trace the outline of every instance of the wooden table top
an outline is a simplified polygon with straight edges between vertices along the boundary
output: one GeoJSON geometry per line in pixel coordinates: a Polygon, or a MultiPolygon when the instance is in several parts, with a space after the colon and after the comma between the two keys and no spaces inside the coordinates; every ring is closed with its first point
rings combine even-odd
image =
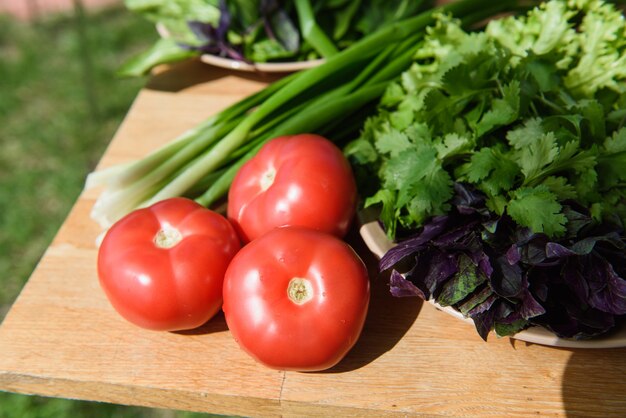
{"type": "MultiPolygon", "coordinates": [[[[281,372],[262,367],[242,352],[231,337],[221,314],[201,328],[190,332],[164,333],[142,330],[124,321],[110,306],[97,282],[95,241],[101,230],[88,216],[99,190],[86,190],[81,196],[0,327],[0,389],[11,392],[247,416],[407,416],[523,416],[532,414],[558,416],[626,416],[626,349],[592,350],[553,348],[492,336],[485,344],[470,326],[414,299],[392,299],[383,280],[372,273],[372,302],[361,339],[343,361],[331,370],[315,373],[281,372]]],[[[138,97],[102,159],[100,168],[140,157],[234,101],[263,87],[271,78],[249,74],[235,74],[191,62],[156,75],[138,97]]],[[[349,238],[363,258],[373,261],[356,234],[349,238]]]]}

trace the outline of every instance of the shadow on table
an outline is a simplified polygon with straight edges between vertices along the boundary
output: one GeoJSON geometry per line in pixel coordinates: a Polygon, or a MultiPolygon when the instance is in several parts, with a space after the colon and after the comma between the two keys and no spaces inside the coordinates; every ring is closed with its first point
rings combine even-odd
{"type": "Polygon", "coordinates": [[[283,74],[270,74],[255,72],[237,71],[229,70],[209,65],[197,60],[189,60],[183,62],[171,65],[155,71],[151,76],[146,86],[149,90],[154,90],[170,92],[177,92],[198,84],[206,83],[234,75],[240,78],[267,83],[275,81],[285,75],[283,74]]]}
{"type": "Polygon", "coordinates": [[[200,327],[194,329],[178,331],[174,331],[175,334],[184,335],[202,335],[215,333],[227,331],[228,329],[224,316],[223,312],[220,311],[212,318],[200,327]]]}
{"type": "Polygon", "coordinates": [[[562,395],[564,408],[568,417],[626,417],[626,349],[579,349],[573,351],[565,370],[563,378],[562,395]]]}
{"type": "Polygon", "coordinates": [[[332,368],[318,373],[342,373],[361,368],[392,349],[408,331],[416,319],[423,304],[422,300],[418,298],[396,298],[390,295],[388,283],[388,274],[378,274],[378,261],[367,248],[358,234],[357,228],[353,228],[346,239],[360,256],[368,267],[371,283],[371,296],[369,308],[363,331],[359,339],[353,348],[339,364],[332,368]]]}

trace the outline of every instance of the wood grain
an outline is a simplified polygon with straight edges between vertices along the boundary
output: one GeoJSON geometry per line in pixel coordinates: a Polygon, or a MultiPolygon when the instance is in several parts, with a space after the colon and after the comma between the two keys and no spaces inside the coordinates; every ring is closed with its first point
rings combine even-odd
{"type": "MultiPolygon", "coordinates": [[[[235,345],[221,314],[196,331],[181,333],[161,333],[141,330],[125,322],[113,310],[99,288],[95,267],[97,251],[94,242],[101,230],[88,216],[99,190],[84,191],[0,328],[0,389],[15,392],[247,416],[523,416],[532,415],[563,416],[626,416],[626,349],[592,350],[557,349],[492,337],[485,344],[471,327],[414,299],[392,299],[384,279],[371,270],[372,302],[364,331],[356,346],[338,366],[321,373],[276,372],[256,364],[235,345]]],[[[100,168],[138,158],[227,105],[265,85],[270,79],[256,75],[235,75],[193,62],[159,73],[139,95],[100,163],[100,168]]],[[[354,231],[348,239],[373,268],[375,262],[354,231]]]]}

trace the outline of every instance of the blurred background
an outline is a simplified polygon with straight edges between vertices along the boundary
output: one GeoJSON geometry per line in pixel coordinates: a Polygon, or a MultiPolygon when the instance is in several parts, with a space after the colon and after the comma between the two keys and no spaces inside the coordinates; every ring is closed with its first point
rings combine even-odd
{"type": "MultiPolygon", "coordinates": [[[[158,38],[154,26],[141,18],[126,11],[121,0],[0,0],[0,322],[4,317],[81,191],[87,174],[93,169],[126,113],[135,96],[146,80],[141,78],[123,79],[116,77],[116,69],[129,57],[151,45],[158,38]]],[[[0,392],[0,418],[121,417],[207,417],[202,414],[28,396],[0,392]]]]}

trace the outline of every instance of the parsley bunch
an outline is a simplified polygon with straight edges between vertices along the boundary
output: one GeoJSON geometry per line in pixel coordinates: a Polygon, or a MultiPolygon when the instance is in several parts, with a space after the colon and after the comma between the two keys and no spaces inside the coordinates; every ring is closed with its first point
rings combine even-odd
{"type": "Polygon", "coordinates": [[[534,9],[525,16],[494,20],[481,32],[467,33],[456,20],[442,15],[428,31],[410,69],[388,88],[382,98],[377,115],[367,120],[360,137],[346,148],[366,193],[365,206],[378,206],[389,237],[394,239],[398,231],[417,229],[432,217],[449,213],[454,183],[468,183],[485,195],[487,208],[496,215],[507,215],[520,226],[553,238],[564,236],[569,222],[564,211],[565,202],[574,201],[588,209],[595,221],[623,224],[626,219],[626,130],[626,28],[623,15],[610,4],[597,0],[552,0],[534,9]]]}

